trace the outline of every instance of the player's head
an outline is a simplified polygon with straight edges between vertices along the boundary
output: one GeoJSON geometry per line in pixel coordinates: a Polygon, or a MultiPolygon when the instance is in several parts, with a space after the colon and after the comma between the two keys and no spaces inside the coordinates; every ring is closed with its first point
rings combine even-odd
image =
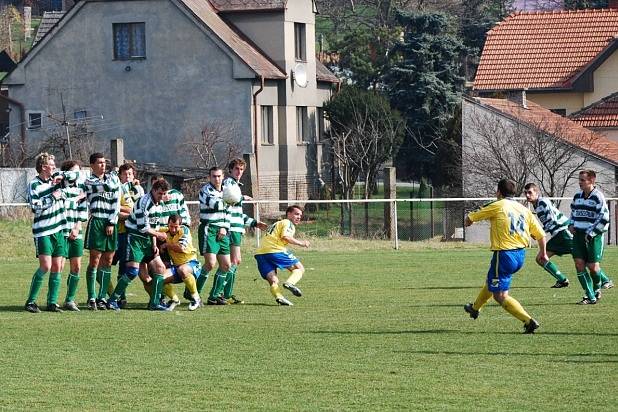
{"type": "Polygon", "coordinates": [[[536,203],[540,195],[540,190],[538,186],[534,183],[527,183],[524,187],[524,194],[528,202],[535,203],[536,203]]]}
{"type": "Polygon", "coordinates": [[[302,207],[298,205],[290,205],[286,210],[286,218],[290,220],[295,224],[298,224],[301,220],[304,212],[302,207]]]}
{"type": "Polygon", "coordinates": [[[498,182],[498,186],[497,190],[499,197],[507,198],[516,196],[516,184],[513,180],[507,179],[502,179],[498,182]]]}
{"type": "Polygon", "coordinates": [[[151,195],[155,204],[161,201],[166,192],[170,189],[169,184],[165,179],[161,178],[154,182],[151,189],[151,195]]]}
{"type": "Polygon", "coordinates": [[[169,232],[171,235],[175,235],[178,231],[179,228],[182,223],[182,217],[178,214],[174,214],[168,217],[168,228],[169,232]]]}
{"type": "Polygon", "coordinates": [[[122,183],[126,183],[128,182],[130,183],[134,181],[137,173],[136,166],[131,163],[124,163],[119,167],[118,172],[119,178],[122,183]]]}
{"type": "Polygon", "coordinates": [[[596,179],[596,174],[594,170],[586,169],[588,170],[583,170],[579,172],[579,177],[578,181],[579,183],[580,189],[585,190],[590,189],[594,186],[596,179]]]}
{"type": "Polygon", "coordinates": [[[97,152],[90,155],[89,161],[92,171],[96,176],[100,176],[105,173],[106,167],[106,163],[105,154],[97,152]]]}
{"type": "Polygon", "coordinates": [[[61,170],[64,171],[76,171],[80,170],[80,166],[81,166],[80,162],[76,160],[65,160],[61,165],[61,170]]]}
{"type": "Polygon", "coordinates": [[[231,161],[228,166],[228,171],[231,176],[236,180],[239,181],[242,176],[246,167],[246,163],[243,159],[239,158],[236,158],[231,161]]]}
{"type": "Polygon", "coordinates": [[[37,173],[46,175],[51,176],[55,169],[55,156],[46,152],[43,152],[36,156],[35,162],[35,166],[37,173]]]}
{"type": "Polygon", "coordinates": [[[209,169],[209,180],[210,182],[217,190],[221,190],[221,187],[223,179],[223,171],[220,167],[214,166],[209,169]]]}

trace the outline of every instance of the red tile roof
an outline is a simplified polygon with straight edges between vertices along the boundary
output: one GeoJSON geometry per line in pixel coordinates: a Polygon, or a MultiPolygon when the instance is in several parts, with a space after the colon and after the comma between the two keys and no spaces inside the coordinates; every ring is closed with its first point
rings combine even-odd
{"type": "Polygon", "coordinates": [[[512,14],[487,33],[487,37],[474,82],[474,90],[506,90],[519,89],[570,88],[570,81],[590,64],[604,49],[608,48],[618,34],[618,9],[537,12],[524,12],[512,14]]]}
{"type": "Polygon", "coordinates": [[[285,9],[287,4],[287,0],[208,0],[216,10],[222,12],[245,11],[253,11],[280,10],[285,9]]]}
{"type": "Polygon", "coordinates": [[[318,81],[321,81],[335,83],[339,83],[340,79],[327,68],[320,60],[316,58],[316,77],[318,81]]]}
{"type": "Polygon", "coordinates": [[[584,151],[600,157],[613,164],[618,166],[618,143],[617,143],[598,133],[592,131],[569,119],[554,113],[543,107],[528,100],[527,104],[528,110],[516,103],[505,99],[483,98],[475,98],[474,102],[498,111],[504,115],[513,119],[532,126],[540,128],[549,134],[563,139],[570,144],[580,147],[584,151]]]}
{"type": "Polygon", "coordinates": [[[227,24],[221,18],[216,12],[208,1],[204,0],[181,0],[196,17],[200,20],[217,36],[242,60],[257,74],[269,79],[285,79],[287,75],[227,24]]]}
{"type": "Polygon", "coordinates": [[[570,114],[569,118],[581,125],[588,128],[618,128],[618,93],[614,93],[591,105],[577,112],[570,114]]]}

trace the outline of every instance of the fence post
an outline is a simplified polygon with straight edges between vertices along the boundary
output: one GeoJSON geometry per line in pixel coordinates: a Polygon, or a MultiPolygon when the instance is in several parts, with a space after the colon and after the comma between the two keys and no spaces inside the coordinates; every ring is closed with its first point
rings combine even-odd
{"type": "MultiPolygon", "coordinates": [[[[396,224],[397,226],[396,212],[393,206],[394,202],[386,202],[384,212],[385,229],[387,237],[392,240],[396,240],[397,232],[396,224]]],[[[384,167],[384,199],[396,199],[396,167],[384,167]]]]}
{"type": "Polygon", "coordinates": [[[393,213],[394,223],[395,221],[394,228],[394,245],[395,251],[399,249],[398,228],[397,221],[398,223],[397,208],[397,201],[393,199],[392,203],[393,213]]]}
{"type": "Polygon", "coordinates": [[[610,221],[609,225],[610,225],[608,232],[608,244],[613,245],[618,245],[618,227],[616,219],[618,219],[618,210],[616,206],[616,201],[610,199],[609,203],[610,221]]]}
{"type": "MultiPolygon", "coordinates": [[[[256,203],[252,206],[254,206],[254,216],[255,220],[259,222],[260,221],[259,204],[260,203],[256,203]]],[[[260,244],[260,237],[261,231],[260,229],[256,227],[255,229],[256,243],[256,248],[259,248],[260,244]]]]}

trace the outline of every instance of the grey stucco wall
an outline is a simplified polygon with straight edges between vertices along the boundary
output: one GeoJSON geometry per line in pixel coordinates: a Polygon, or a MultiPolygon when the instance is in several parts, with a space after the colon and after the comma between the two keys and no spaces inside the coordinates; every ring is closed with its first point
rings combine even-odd
{"type": "MultiPolygon", "coordinates": [[[[25,104],[26,109],[61,115],[61,93],[70,118],[76,110],[87,110],[98,138],[103,141],[116,137],[124,137],[126,158],[149,162],[176,163],[183,166],[192,166],[183,144],[189,138],[197,136],[208,119],[233,124],[241,138],[241,147],[244,152],[251,152],[251,101],[252,79],[233,79],[233,59],[219,47],[217,40],[197,26],[194,21],[169,0],[118,2],[88,2],[47,42],[38,45],[36,56],[23,65],[24,86],[10,86],[10,96],[25,104]],[[114,61],[112,23],[145,22],[146,32],[146,60],[114,61]]],[[[42,131],[28,131],[28,142],[35,145],[43,136],[42,131]]],[[[11,114],[13,123],[19,123],[15,109],[11,114]]],[[[46,121],[48,127],[58,127],[55,123],[46,121]]],[[[19,72],[13,76],[18,80],[19,72]]]]}

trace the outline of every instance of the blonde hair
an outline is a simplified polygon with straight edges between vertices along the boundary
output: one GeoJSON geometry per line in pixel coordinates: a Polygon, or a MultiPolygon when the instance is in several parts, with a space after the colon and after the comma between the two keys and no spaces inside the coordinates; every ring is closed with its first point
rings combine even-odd
{"type": "Polygon", "coordinates": [[[46,152],[41,152],[43,153],[38,154],[35,160],[35,168],[37,172],[37,173],[41,173],[42,169],[43,166],[47,164],[50,160],[55,160],[55,156],[46,152]]]}

